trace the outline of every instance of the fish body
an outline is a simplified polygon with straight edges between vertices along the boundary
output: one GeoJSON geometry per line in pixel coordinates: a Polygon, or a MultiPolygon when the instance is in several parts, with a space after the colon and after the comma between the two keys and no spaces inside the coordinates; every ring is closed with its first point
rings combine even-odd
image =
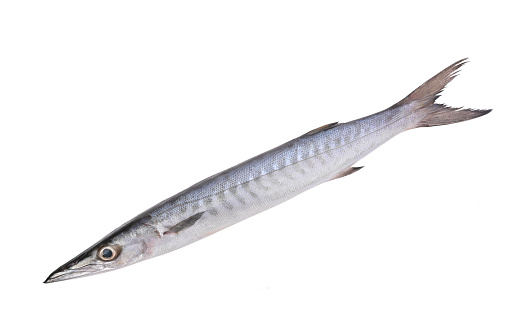
{"type": "Polygon", "coordinates": [[[360,119],[344,123],[333,123],[315,129],[277,147],[203,180],[140,214],[112,232],[82,253],[54,271],[45,282],[53,282],[100,273],[120,268],[178,249],[279,204],[307,190],[327,181],[346,176],[360,169],[353,165],[381,145],[403,131],[415,128],[447,124],[468,120],[488,113],[491,110],[478,110],[451,108],[435,102],[445,85],[453,79],[458,70],[466,61],[462,60],[453,64],[428,81],[398,103],[385,110],[360,119]]]}

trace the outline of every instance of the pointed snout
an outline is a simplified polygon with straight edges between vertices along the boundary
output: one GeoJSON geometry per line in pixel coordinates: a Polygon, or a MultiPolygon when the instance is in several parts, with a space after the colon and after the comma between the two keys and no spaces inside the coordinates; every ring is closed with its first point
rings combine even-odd
{"type": "Polygon", "coordinates": [[[51,273],[43,283],[50,283],[68,280],[83,277],[92,275],[100,273],[105,270],[104,267],[98,264],[90,264],[75,268],[75,266],[69,267],[67,264],[60,267],[51,273]]]}

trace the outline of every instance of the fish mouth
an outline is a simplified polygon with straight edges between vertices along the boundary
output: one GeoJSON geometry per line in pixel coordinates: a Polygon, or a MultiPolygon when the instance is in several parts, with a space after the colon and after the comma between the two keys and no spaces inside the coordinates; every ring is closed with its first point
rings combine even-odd
{"type": "Polygon", "coordinates": [[[50,283],[68,280],[92,275],[100,273],[106,269],[102,266],[97,264],[90,264],[77,268],[73,269],[69,268],[65,268],[63,265],[56,270],[52,272],[44,282],[45,283],[50,283]]]}

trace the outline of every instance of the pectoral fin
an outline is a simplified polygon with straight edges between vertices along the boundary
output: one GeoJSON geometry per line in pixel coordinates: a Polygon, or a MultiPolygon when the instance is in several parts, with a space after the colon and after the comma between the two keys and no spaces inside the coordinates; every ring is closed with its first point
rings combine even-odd
{"type": "Polygon", "coordinates": [[[350,167],[350,168],[344,171],[332,179],[333,180],[347,176],[357,171],[358,171],[364,167],[350,167]]]}
{"type": "Polygon", "coordinates": [[[182,231],[192,226],[201,218],[204,213],[205,212],[200,212],[180,222],[173,226],[168,230],[163,233],[164,235],[167,234],[172,233],[177,234],[182,231]]]}

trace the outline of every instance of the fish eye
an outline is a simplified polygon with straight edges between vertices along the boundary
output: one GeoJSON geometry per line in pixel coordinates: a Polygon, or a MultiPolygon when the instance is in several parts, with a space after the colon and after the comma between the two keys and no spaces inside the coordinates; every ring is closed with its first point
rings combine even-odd
{"type": "Polygon", "coordinates": [[[98,252],[98,256],[101,260],[106,261],[110,261],[115,259],[118,255],[117,249],[111,246],[104,246],[100,248],[98,252]]]}

